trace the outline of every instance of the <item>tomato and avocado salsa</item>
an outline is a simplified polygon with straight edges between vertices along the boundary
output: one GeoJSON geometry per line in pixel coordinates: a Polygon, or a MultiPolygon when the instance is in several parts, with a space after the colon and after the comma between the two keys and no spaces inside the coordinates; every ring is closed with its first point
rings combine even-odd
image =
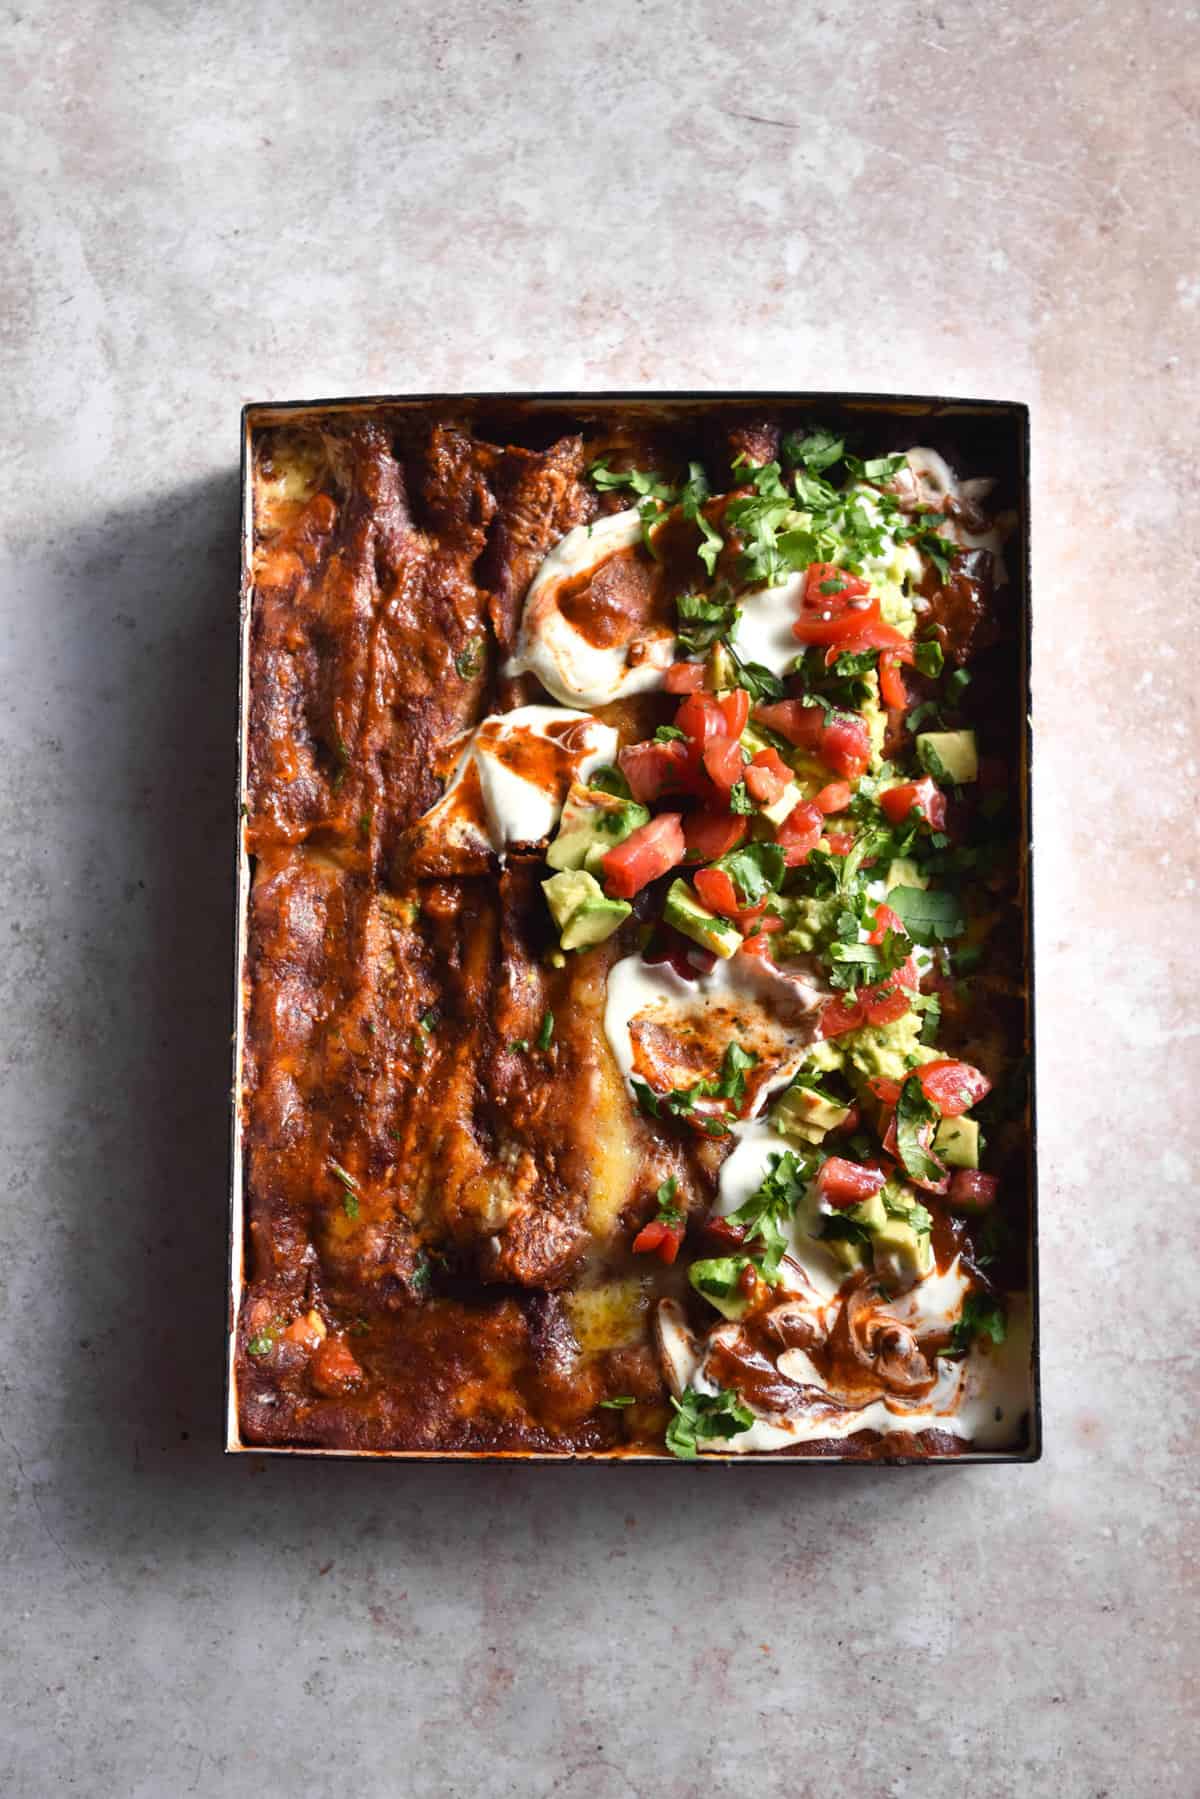
{"type": "MultiPolygon", "coordinates": [[[[644,552],[654,559],[659,535],[692,526],[693,579],[676,594],[676,656],[661,670],[662,717],[579,792],[548,860],[576,845],[587,885],[568,931],[590,918],[597,943],[636,914],[641,961],[701,990],[719,963],[759,964],[754,1007],[805,991],[813,1017],[806,1048],[749,1085],[756,1049],[731,1038],[715,1071],[682,1086],[639,1061],[628,1082],[635,1104],[664,1131],[737,1141],[730,1167],[759,1139],[761,1177],[738,1206],[727,1205],[724,1179],[698,1208],[681,1206],[674,1176],[632,1238],[632,1253],[688,1270],[687,1312],[668,1300],[659,1335],[674,1391],[668,1447],[690,1457],[704,1438],[726,1447],[785,1447],[869,1417],[876,1430],[950,1425],[987,1381],[961,1367],[977,1342],[994,1355],[1008,1328],[999,1246],[1011,1232],[1001,1170],[1012,1149],[991,1140],[1010,1114],[1021,1067],[1006,1051],[965,1055],[973,1014],[989,1004],[976,979],[1012,888],[1016,775],[973,707],[973,656],[995,633],[992,555],[961,542],[988,524],[950,475],[929,494],[929,451],[858,460],[831,431],[788,435],[769,460],[734,462],[731,490],[714,495],[698,463],[675,488],[657,471],[597,463],[590,472],[600,490],[635,495],[644,552]],[[745,608],[775,607],[769,662],[748,655],[738,633],[745,608]]],[[[556,876],[545,884],[556,918],[556,876]]]]}

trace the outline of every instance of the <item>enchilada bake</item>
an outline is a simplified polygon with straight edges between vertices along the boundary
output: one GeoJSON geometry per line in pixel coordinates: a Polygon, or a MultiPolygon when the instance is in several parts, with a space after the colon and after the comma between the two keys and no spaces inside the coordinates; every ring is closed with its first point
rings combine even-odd
{"type": "Polygon", "coordinates": [[[1012,470],[982,465],[968,425],[849,411],[586,408],[574,414],[388,405],[284,416],[253,431],[243,847],[250,861],[239,1096],[244,1278],[235,1314],[234,1382],[241,1444],[344,1451],[901,1459],[1033,1452],[1022,636],[1012,470]]]}

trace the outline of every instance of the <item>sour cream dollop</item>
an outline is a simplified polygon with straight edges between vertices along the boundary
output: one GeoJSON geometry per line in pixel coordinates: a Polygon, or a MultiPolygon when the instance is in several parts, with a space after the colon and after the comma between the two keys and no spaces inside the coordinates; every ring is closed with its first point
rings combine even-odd
{"type": "Polygon", "coordinates": [[[532,672],[551,695],[568,705],[591,707],[661,686],[663,674],[675,657],[675,630],[663,623],[629,621],[629,636],[622,641],[601,641],[593,625],[590,632],[583,629],[583,618],[563,606],[582,578],[593,577],[613,558],[635,554],[642,542],[642,523],[636,508],[616,513],[570,531],[545,558],[528,589],[516,651],[504,670],[510,676],[532,672]]]}

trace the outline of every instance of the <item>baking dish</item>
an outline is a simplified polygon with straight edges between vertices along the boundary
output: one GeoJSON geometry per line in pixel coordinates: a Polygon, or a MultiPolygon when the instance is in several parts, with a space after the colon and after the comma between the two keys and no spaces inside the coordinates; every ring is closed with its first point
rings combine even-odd
{"type": "MultiPolygon", "coordinates": [[[[638,1449],[576,1450],[572,1456],[539,1450],[346,1449],[245,1442],[240,1431],[234,1347],[244,1278],[245,1174],[239,1098],[243,1081],[248,904],[251,868],[242,825],[248,763],[249,643],[254,533],[253,452],[258,436],[275,428],[368,417],[408,424],[423,418],[469,417],[477,430],[501,441],[514,431],[532,432],[539,441],[580,422],[617,418],[653,426],[742,417],[758,409],[779,412],[925,436],[942,432],[975,468],[999,471],[1014,501],[1017,525],[1007,556],[1019,602],[1022,714],[1026,722],[1019,747],[1024,846],[1024,964],[1030,1056],[1033,1048],[1029,809],[1028,689],[1030,634],[1028,535],[1028,417],[1025,408],[1014,403],[917,397],[802,393],[741,393],[737,394],[665,394],[417,396],[251,405],[243,412],[243,546],[239,704],[237,914],[230,1233],[229,1354],[227,1364],[227,1449],[277,1454],[392,1455],[407,1459],[536,1459],[673,1460],[669,1455],[638,1449]]],[[[948,1459],[959,1461],[1035,1459],[1040,1445],[1036,1319],[1035,1138],[1031,1097],[1028,1130],[1029,1252],[1032,1352],[1028,1430],[1021,1447],[997,1452],[966,1451],[948,1459]]],[[[871,1459],[898,1465],[917,1465],[935,1458],[897,1453],[874,1454],[871,1459]]],[[[709,1455],[705,1460],[753,1461],[806,1459],[779,1455],[709,1455]]],[[[859,1461],[862,1455],[834,1453],[821,1460],[859,1461]]]]}

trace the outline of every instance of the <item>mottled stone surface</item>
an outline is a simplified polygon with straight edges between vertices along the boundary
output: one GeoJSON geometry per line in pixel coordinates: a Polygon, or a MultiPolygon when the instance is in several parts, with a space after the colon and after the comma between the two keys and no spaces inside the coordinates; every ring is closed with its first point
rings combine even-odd
{"type": "Polygon", "coordinates": [[[1196,486],[1200,29],[1195,8],[1115,4],[679,4],[235,5],[36,3],[6,13],[0,340],[4,394],[3,1011],[5,1629],[0,1787],[9,1795],[477,1794],[599,1799],[851,1794],[1109,1797],[1196,1794],[1195,1329],[1177,1299],[1196,1266],[1196,486]],[[500,1469],[269,1465],[219,1456],[238,413],[244,399],[376,390],[644,385],[900,388],[1026,398],[1034,410],[1046,1458],[1036,1467],[928,1471],[500,1469]]]}

